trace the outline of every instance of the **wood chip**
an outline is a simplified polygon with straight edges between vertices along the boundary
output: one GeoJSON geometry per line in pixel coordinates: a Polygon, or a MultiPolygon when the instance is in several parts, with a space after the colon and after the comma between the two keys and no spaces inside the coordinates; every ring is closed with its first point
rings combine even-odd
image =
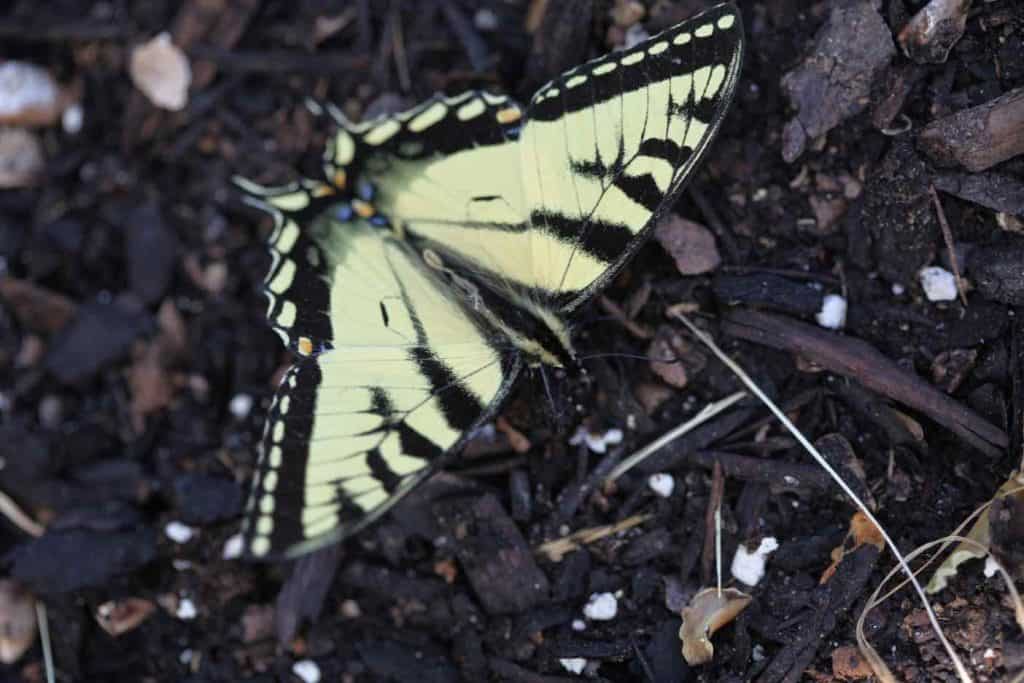
{"type": "Polygon", "coordinates": [[[703,225],[680,217],[674,214],[670,214],[658,223],[654,233],[657,240],[674,259],[678,271],[683,275],[697,275],[713,271],[720,265],[721,260],[713,233],[703,225]]]}
{"type": "Polygon", "coordinates": [[[983,171],[1003,161],[1024,153],[1024,87],[1018,88],[988,102],[950,115],[928,124],[919,136],[920,146],[929,157],[939,165],[949,166],[959,164],[973,172],[983,171]]]}

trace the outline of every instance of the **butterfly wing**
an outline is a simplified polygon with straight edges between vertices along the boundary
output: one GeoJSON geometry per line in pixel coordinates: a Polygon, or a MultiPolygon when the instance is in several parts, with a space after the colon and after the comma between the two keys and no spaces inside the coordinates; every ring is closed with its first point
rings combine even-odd
{"type": "Polygon", "coordinates": [[[743,53],[742,27],[737,7],[724,3],[626,50],[615,52],[568,71],[540,89],[525,112],[505,97],[470,91],[454,98],[437,97],[407,112],[359,126],[344,123],[328,159],[338,168],[349,164],[380,188],[379,207],[404,233],[497,287],[539,300],[565,313],[574,309],[608,281],[640,245],[659,215],[671,206],[710,144],[734,93],[743,53]]]}
{"type": "Polygon", "coordinates": [[[536,281],[552,294],[562,312],[573,310],[607,282],[636,250],[659,215],[671,205],[699,163],[722,120],[736,88],[743,52],[741,20],[735,5],[719,5],[629,49],[613,53],[574,68],[541,88],[531,102],[520,141],[524,201],[533,227],[530,257],[536,281]]]}
{"type": "Polygon", "coordinates": [[[246,190],[263,196],[261,204],[274,215],[277,226],[271,239],[272,267],[266,278],[270,322],[301,359],[285,374],[270,408],[242,531],[245,553],[253,557],[295,556],[336,541],[387,510],[469,432],[506,393],[519,369],[515,356],[499,347],[473,314],[403,241],[359,218],[342,223],[302,186],[269,190],[247,183],[246,190]]]}

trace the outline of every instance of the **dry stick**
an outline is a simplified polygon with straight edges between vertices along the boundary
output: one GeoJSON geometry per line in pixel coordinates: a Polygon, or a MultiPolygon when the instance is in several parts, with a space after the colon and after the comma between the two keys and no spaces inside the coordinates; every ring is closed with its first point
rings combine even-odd
{"type": "Polygon", "coordinates": [[[967,302],[965,288],[961,275],[957,257],[954,246],[952,233],[946,216],[937,193],[933,184],[929,183],[929,192],[935,206],[943,237],[947,249],[959,296],[964,306],[968,306],[967,302]]]}
{"type": "Polygon", "coordinates": [[[45,607],[40,601],[36,600],[35,607],[42,650],[47,683],[55,683],[55,672],[47,614],[45,607]]]}
{"type": "Polygon", "coordinates": [[[723,469],[720,463],[715,462],[712,473],[712,484],[705,514],[705,535],[702,553],[701,572],[701,585],[705,586],[709,584],[719,541],[717,537],[716,517],[720,514],[720,508],[724,493],[724,487],[725,481],[723,469]]]}
{"type": "Polygon", "coordinates": [[[935,614],[922,587],[893,540],[863,502],[852,490],[815,447],[736,362],[727,356],[708,334],[696,327],[682,312],[675,310],[669,313],[685,325],[695,337],[709,348],[715,356],[733,372],[750,391],[765,405],[804,448],[835,481],[847,496],[879,531],[903,570],[910,579],[923,605],[933,628],[951,659],[961,680],[969,683],[972,679],[939,625],[935,614]]]}
{"type": "Polygon", "coordinates": [[[397,4],[392,4],[389,13],[393,28],[392,33],[392,53],[402,92],[408,93],[411,89],[411,80],[407,56],[404,43],[404,39],[400,13],[397,4]]]}
{"type": "Polygon", "coordinates": [[[1006,433],[976,413],[915,375],[901,368],[868,343],[851,337],[845,337],[808,324],[783,317],[747,310],[738,310],[725,315],[721,330],[731,336],[797,354],[832,372],[855,379],[865,387],[924,413],[974,447],[993,458],[1003,457],[1009,442],[1006,433]]]}
{"type": "Polygon", "coordinates": [[[33,519],[26,513],[4,492],[0,490],[0,514],[6,517],[16,526],[27,534],[34,537],[41,537],[45,531],[45,528],[33,519]]]}
{"type": "Polygon", "coordinates": [[[721,509],[720,504],[715,510],[715,550],[717,595],[721,599],[722,591],[722,556],[721,529],[722,525],[721,520],[721,509]]]}
{"type": "Polygon", "coordinates": [[[733,405],[747,396],[746,392],[738,391],[714,403],[706,405],[698,414],[683,424],[670,431],[630,456],[613,469],[605,479],[605,482],[613,481],[654,453],[669,443],[679,438],[733,405]]]}

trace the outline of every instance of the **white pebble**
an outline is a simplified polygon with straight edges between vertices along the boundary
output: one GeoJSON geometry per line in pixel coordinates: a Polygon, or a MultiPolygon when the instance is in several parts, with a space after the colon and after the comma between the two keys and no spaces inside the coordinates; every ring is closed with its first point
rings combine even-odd
{"type": "Polygon", "coordinates": [[[305,683],[318,683],[321,679],[321,673],[319,667],[315,661],[308,659],[295,662],[292,667],[292,673],[301,679],[305,683]]]}
{"type": "Polygon", "coordinates": [[[192,662],[194,655],[193,649],[187,648],[179,652],[179,662],[183,665],[188,665],[192,662]]]}
{"type": "Polygon", "coordinates": [[[194,602],[188,598],[181,598],[178,603],[176,614],[177,618],[184,620],[193,620],[197,615],[197,609],[194,602]]]}
{"type": "Polygon", "coordinates": [[[229,404],[229,410],[234,417],[239,420],[244,420],[249,414],[253,405],[253,396],[244,393],[235,395],[231,400],[229,404]]]}
{"type": "Polygon", "coordinates": [[[64,132],[70,135],[74,135],[80,132],[83,126],[84,120],[84,111],[80,104],[75,103],[67,107],[63,112],[61,116],[61,122],[64,132]]]}
{"type": "Polygon", "coordinates": [[[196,535],[196,530],[179,521],[170,521],[164,528],[166,536],[176,543],[180,544],[184,544],[190,541],[196,535]]]}
{"type": "Polygon", "coordinates": [[[22,124],[43,123],[48,117],[51,122],[56,118],[59,95],[59,88],[50,73],[45,69],[33,64],[11,60],[0,64],[0,122],[7,124],[22,124]]]}
{"type": "Polygon", "coordinates": [[[902,296],[906,290],[903,284],[899,283],[893,283],[891,289],[893,296],[902,296]]]}
{"type": "Polygon", "coordinates": [[[767,537],[762,539],[758,547],[752,552],[748,551],[745,545],[740,544],[735,553],[731,566],[731,573],[736,579],[749,586],[756,586],[764,576],[767,557],[780,546],[774,537],[767,537]]]}
{"type": "Polygon", "coordinates": [[[990,578],[997,574],[999,565],[990,553],[988,556],[987,554],[985,565],[983,571],[985,577],[990,578]]]}
{"type": "Polygon", "coordinates": [[[605,621],[613,619],[617,613],[617,598],[611,593],[606,592],[592,594],[587,604],[583,607],[583,612],[586,617],[592,620],[599,621],[605,621]]]}
{"type": "Polygon", "coordinates": [[[950,272],[941,267],[933,266],[922,269],[919,273],[919,279],[927,299],[934,302],[941,301],[951,301],[956,299],[958,294],[954,275],[950,272]]]}
{"type": "Polygon", "coordinates": [[[234,534],[225,541],[222,551],[222,559],[235,559],[241,556],[243,548],[243,538],[241,534],[234,534]]]}
{"type": "Polygon", "coordinates": [[[820,326],[829,329],[842,329],[845,325],[848,305],[846,299],[839,295],[833,294],[829,294],[824,297],[821,310],[816,315],[816,320],[820,326]]]}
{"type": "Polygon", "coordinates": [[[571,624],[571,628],[575,631],[580,632],[586,630],[586,624],[584,620],[580,619],[574,619],[571,624]]]}
{"type": "Polygon", "coordinates": [[[558,660],[564,669],[569,672],[578,675],[582,673],[588,662],[586,658],[563,658],[558,660]]]}
{"type": "Polygon", "coordinates": [[[671,474],[663,473],[656,473],[649,476],[647,483],[649,488],[657,495],[663,498],[667,498],[671,496],[674,490],[674,479],[671,474]]]}
{"type": "Polygon", "coordinates": [[[480,8],[474,16],[474,23],[477,29],[481,31],[488,32],[495,31],[499,26],[499,20],[497,15],[491,10],[487,8],[480,8]]]}
{"type": "Polygon", "coordinates": [[[136,46],[131,53],[129,63],[129,73],[134,84],[157,107],[174,111],[179,111],[187,105],[189,87],[192,76],[190,64],[187,56],[173,43],[169,34],[165,32],[156,36],[146,43],[136,46]]]}
{"type": "Polygon", "coordinates": [[[594,434],[581,425],[570,439],[570,445],[578,445],[581,443],[585,443],[590,451],[601,454],[606,453],[608,445],[616,445],[622,442],[623,438],[623,434],[622,430],[616,428],[610,429],[602,434],[594,434]]]}

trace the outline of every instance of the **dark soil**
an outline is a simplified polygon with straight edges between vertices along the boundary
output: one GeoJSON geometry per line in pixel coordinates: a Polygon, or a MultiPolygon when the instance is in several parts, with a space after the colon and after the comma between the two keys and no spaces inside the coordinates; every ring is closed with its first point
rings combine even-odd
{"type": "MultiPolygon", "coordinates": [[[[0,5],[0,57],[43,65],[82,104],[83,127],[39,126],[46,171],[25,186],[0,192],[0,489],[46,530],[39,538],[0,518],[0,570],[45,604],[58,681],[297,681],[295,662],[313,660],[323,681],[576,681],[559,660],[584,658],[586,678],[611,681],[828,681],[857,674],[854,627],[866,598],[893,564],[892,555],[862,544],[824,578],[855,510],[761,405],[745,401],[614,482],[601,484],[613,465],[740,385],[666,310],[681,302],[782,406],[863,496],[904,552],[950,532],[1009,477],[1024,456],[1024,163],[1019,89],[1024,85],[1024,6],[1016,0],[975,1],[947,58],[940,36],[909,35],[911,60],[896,39],[922,0],[741,1],[748,46],[739,93],[707,162],[675,209],[698,225],[664,229],[577,323],[587,376],[555,379],[550,402],[539,377],[524,377],[494,430],[481,432],[455,470],[432,478],[385,519],[342,545],[295,564],[256,564],[222,558],[236,529],[268,402],[289,357],[262,317],[268,220],[243,202],[229,180],[235,173],[271,184],[316,167],[327,128],[303,106],[306,96],[336,103],[355,120],[411,105],[433,93],[485,87],[523,97],[560,70],[621,44],[630,3],[507,0],[35,2],[16,0],[0,5]],[[780,544],[743,615],[714,636],[714,661],[691,669],[680,656],[679,611],[698,589],[715,583],[709,505],[721,500],[725,581],[735,549],[773,536],[780,544]],[[192,59],[193,82],[187,107],[176,114],[154,108],[126,73],[130,48],[167,30],[192,59]],[[536,548],[575,531],[621,522],[636,514],[640,523],[553,559],[536,548]],[[964,299],[930,302],[916,274],[930,264],[961,272],[964,299]],[[814,320],[825,294],[845,295],[850,307],[843,332],[823,331],[814,320]],[[568,443],[580,424],[595,434],[621,428],[625,438],[602,455],[568,443]],[[686,275],[686,242],[709,231],[719,255],[702,253],[703,275],[686,275]],[[615,594],[618,614],[604,622],[582,616],[590,595],[615,594]],[[674,477],[671,497],[655,496],[646,479],[658,471],[674,477]],[[192,538],[176,543],[165,530],[172,521],[188,525],[192,538]],[[98,613],[124,627],[116,639],[97,623],[98,613]],[[681,363],[648,362],[649,353],[679,355],[681,363]],[[533,32],[524,29],[530,9],[541,20],[533,32]]],[[[944,628],[977,680],[1007,680],[1024,666],[1024,644],[1002,585],[970,562],[935,600],[944,628]]],[[[868,618],[870,639],[902,681],[956,680],[911,592],[901,592],[868,618]]],[[[992,539],[1003,558],[1020,563],[1024,506],[1004,505],[992,539]]],[[[701,0],[648,1],[640,26],[652,34],[703,7],[701,0]]],[[[0,681],[45,681],[39,641],[18,660],[0,666],[0,681]]]]}

